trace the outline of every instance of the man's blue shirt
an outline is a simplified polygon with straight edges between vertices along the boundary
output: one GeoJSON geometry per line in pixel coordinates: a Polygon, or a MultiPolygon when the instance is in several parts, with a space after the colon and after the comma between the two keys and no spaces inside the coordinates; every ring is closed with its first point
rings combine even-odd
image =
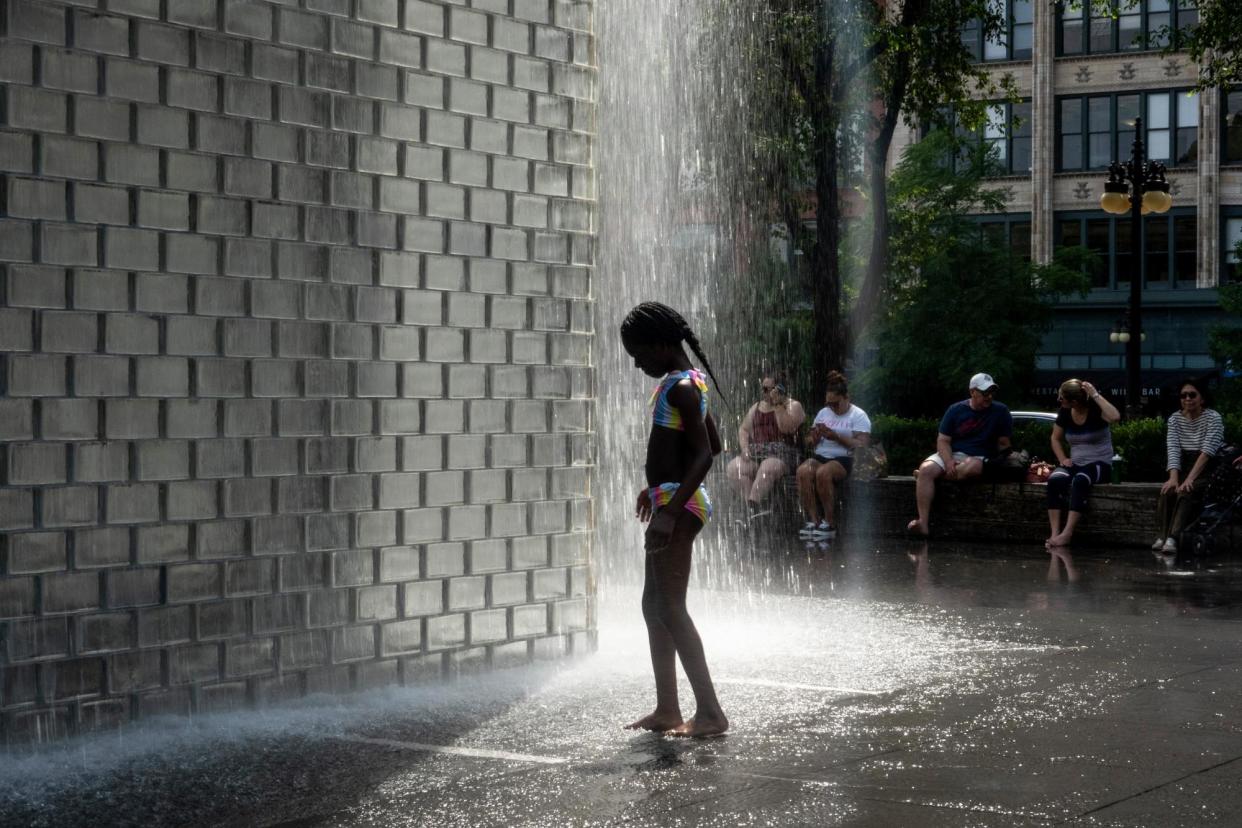
{"type": "Polygon", "coordinates": [[[997,452],[997,440],[1002,437],[1012,437],[1012,419],[1009,409],[1003,404],[996,402],[978,412],[970,407],[969,399],[952,404],[946,411],[939,425],[939,433],[950,436],[952,450],[974,456],[994,457],[997,452]]]}

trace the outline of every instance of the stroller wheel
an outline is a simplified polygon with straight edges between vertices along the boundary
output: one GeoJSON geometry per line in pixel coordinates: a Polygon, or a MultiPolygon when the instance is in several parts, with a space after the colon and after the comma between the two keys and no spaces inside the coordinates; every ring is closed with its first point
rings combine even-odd
{"type": "Polygon", "coordinates": [[[1183,547],[1188,554],[1195,557],[1204,557],[1208,555],[1210,551],[1208,538],[1199,534],[1186,534],[1183,540],[1183,547]]]}

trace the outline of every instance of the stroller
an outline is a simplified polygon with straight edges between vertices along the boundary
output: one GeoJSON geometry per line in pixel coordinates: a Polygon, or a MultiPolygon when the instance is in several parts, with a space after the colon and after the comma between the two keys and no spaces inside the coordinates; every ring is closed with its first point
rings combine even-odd
{"type": "Polygon", "coordinates": [[[1218,456],[1217,464],[1207,481],[1204,498],[1204,509],[1200,516],[1183,531],[1180,550],[1189,557],[1202,558],[1219,551],[1242,550],[1242,526],[1237,525],[1242,521],[1242,469],[1234,465],[1234,461],[1242,452],[1242,448],[1235,446],[1226,446],[1218,456]]]}

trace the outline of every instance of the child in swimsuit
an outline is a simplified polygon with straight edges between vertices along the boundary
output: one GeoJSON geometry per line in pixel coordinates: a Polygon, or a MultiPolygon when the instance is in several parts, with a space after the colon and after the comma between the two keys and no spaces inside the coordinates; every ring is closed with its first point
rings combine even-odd
{"type": "Polygon", "coordinates": [[[698,633],[685,607],[693,541],[711,515],[712,507],[703,481],[721,447],[714,420],[707,411],[707,384],[701,372],[694,370],[681,345],[686,342],[716,382],[694,332],[678,312],[660,303],[645,303],[634,308],[621,325],[622,342],[638,368],[661,381],[652,396],[653,422],[646,457],[647,486],[638,494],[637,517],[649,522],[645,536],[646,558],[642,609],[648,632],[657,697],[654,711],[626,727],[700,738],[722,735],[729,725],[717,699],[698,633]],[[677,692],[676,663],[678,656],[693,689],[697,709],[692,719],[682,719],[677,692]]]}

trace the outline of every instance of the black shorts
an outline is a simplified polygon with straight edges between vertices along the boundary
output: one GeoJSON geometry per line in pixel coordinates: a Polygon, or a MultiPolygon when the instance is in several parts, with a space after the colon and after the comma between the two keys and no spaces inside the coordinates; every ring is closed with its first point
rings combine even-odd
{"type": "Polygon", "coordinates": [[[847,475],[851,472],[854,459],[852,455],[848,455],[837,457],[828,458],[815,454],[811,459],[819,463],[838,462],[845,470],[847,475]]]}

